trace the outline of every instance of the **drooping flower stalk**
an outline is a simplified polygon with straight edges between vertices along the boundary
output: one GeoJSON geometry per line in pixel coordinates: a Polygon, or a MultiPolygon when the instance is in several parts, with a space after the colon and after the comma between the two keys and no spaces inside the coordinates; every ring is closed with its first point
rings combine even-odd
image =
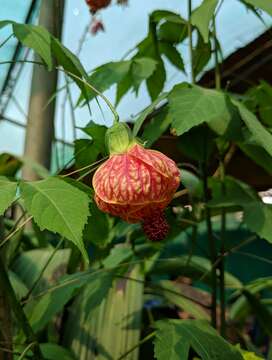
{"type": "Polygon", "coordinates": [[[180,172],[175,163],[161,152],[144,148],[136,139],[132,137],[130,130],[126,124],[122,123],[118,123],[108,130],[107,137],[107,142],[110,154],[110,158],[98,168],[93,178],[93,185],[95,193],[95,200],[99,208],[103,211],[119,217],[129,223],[136,223],[141,222],[144,232],[150,240],[157,241],[164,239],[168,232],[169,228],[164,215],[164,210],[172,199],[180,183],[180,172]]]}

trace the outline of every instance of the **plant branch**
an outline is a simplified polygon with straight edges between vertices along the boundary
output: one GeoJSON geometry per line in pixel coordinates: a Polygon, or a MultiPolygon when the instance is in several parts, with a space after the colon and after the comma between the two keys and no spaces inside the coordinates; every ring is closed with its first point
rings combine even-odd
{"type": "Polygon", "coordinates": [[[191,21],[192,13],[192,0],[188,0],[188,29],[189,47],[190,60],[191,72],[191,81],[193,85],[195,82],[194,62],[193,46],[192,31],[192,25],[191,21]]]}
{"type": "Polygon", "coordinates": [[[155,336],[155,332],[151,332],[153,333],[148,334],[146,337],[141,340],[135,345],[130,349],[118,358],[117,360],[121,360],[126,358],[127,356],[128,355],[140,346],[155,336]]]}
{"type": "MultiPolygon", "coordinates": [[[[210,261],[212,265],[217,261],[217,255],[216,244],[212,229],[211,214],[210,209],[207,205],[209,200],[208,189],[208,178],[206,168],[206,161],[202,164],[203,178],[203,185],[204,201],[206,205],[205,210],[207,233],[210,251],[210,261]]],[[[211,270],[212,301],[211,308],[211,324],[215,329],[217,325],[217,315],[216,311],[217,307],[217,282],[216,267],[212,266],[211,270]]]]}
{"type": "Polygon", "coordinates": [[[25,221],[20,224],[20,226],[16,227],[14,231],[10,232],[3,240],[0,244],[0,248],[4,246],[7,241],[11,238],[21,229],[25,226],[25,224],[29,222],[33,217],[34,216],[29,216],[31,217],[28,217],[25,221]]]}
{"type": "Polygon", "coordinates": [[[67,74],[71,77],[78,80],[78,81],[82,82],[85,86],[89,87],[92,91],[103,99],[111,111],[114,116],[114,122],[117,123],[119,122],[119,116],[115,108],[111,103],[106,96],[93,86],[85,80],[69,71],[66,70],[59,67],[56,67],[56,69],[67,74]]]}
{"type": "Polygon", "coordinates": [[[33,292],[37,286],[41,279],[48,266],[52,260],[58,250],[62,244],[64,240],[64,237],[62,237],[55,248],[54,249],[52,253],[48,258],[45,264],[39,274],[39,275],[27,293],[22,300],[27,300],[33,292]]]}

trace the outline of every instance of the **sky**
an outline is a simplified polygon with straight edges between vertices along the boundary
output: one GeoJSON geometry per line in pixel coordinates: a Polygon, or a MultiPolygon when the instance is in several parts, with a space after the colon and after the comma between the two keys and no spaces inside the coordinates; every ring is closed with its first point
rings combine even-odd
{"type": "MultiPolygon", "coordinates": [[[[129,7],[124,7],[113,5],[105,10],[99,15],[105,26],[105,31],[93,36],[88,32],[80,54],[80,58],[84,66],[88,71],[106,62],[120,60],[124,54],[146,36],[148,25],[148,16],[154,9],[166,9],[181,13],[182,16],[186,18],[187,11],[186,7],[187,1],[183,0],[129,0],[129,7]]],[[[245,45],[264,31],[265,27],[263,23],[241,5],[238,0],[224,0],[217,18],[217,30],[224,56],[228,55],[237,49],[245,45]]],[[[66,0],[63,35],[63,42],[72,52],[77,52],[80,39],[90,21],[90,15],[84,0],[66,0]]],[[[25,124],[29,100],[32,65],[25,65],[16,86],[13,98],[5,114],[9,117],[25,124]]],[[[7,152],[22,155],[24,146],[24,129],[1,121],[0,126],[0,152],[7,152]]],[[[121,102],[117,109],[122,120],[130,119],[150,104],[150,100],[144,85],[142,85],[137,99],[133,93],[128,94],[121,102]]],[[[77,126],[82,127],[91,120],[109,126],[112,120],[112,115],[101,99],[101,110],[95,102],[91,102],[92,117],[86,107],[77,109],[75,113],[77,126]]],[[[64,116],[63,115],[63,92],[57,99],[56,126],[56,134],[58,138],[63,138],[69,142],[73,140],[72,124],[69,106],[66,104],[64,116]],[[63,127],[63,118],[65,122],[63,127]]],[[[1,8],[0,20],[7,19],[22,21],[23,7],[29,4],[31,0],[0,0],[1,8]]],[[[179,82],[188,80],[185,75],[175,69],[171,64],[167,64],[168,76],[164,90],[170,90],[173,85],[179,82]]],[[[8,60],[14,41],[12,40],[0,49],[0,61],[8,60]]],[[[186,43],[180,47],[186,65],[188,68],[188,47],[186,43]]],[[[114,103],[115,89],[114,86],[104,94],[114,103]]],[[[7,37],[9,29],[0,30],[0,43],[7,37]]],[[[73,100],[76,101],[79,93],[75,85],[71,87],[73,100]]],[[[6,69],[1,64],[0,73],[0,82],[6,69]]],[[[272,23],[270,17],[264,16],[267,26],[272,23]]],[[[64,76],[60,76],[59,87],[63,86],[64,76]]],[[[193,1],[194,8],[200,4],[201,0],[193,1]]],[[[77,130],[77,136],[82,136],[81,130],[77,130]]]]}

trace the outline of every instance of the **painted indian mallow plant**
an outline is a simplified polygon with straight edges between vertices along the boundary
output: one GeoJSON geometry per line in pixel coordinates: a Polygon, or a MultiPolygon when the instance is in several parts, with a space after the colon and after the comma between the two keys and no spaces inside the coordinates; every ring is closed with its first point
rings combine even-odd
{"type": "MultiPolygon", "coordinates": [[[[262,254],[263,238],[271,244],[271,205],[265,204],[250,185],[230,176],[228,164],[237,153],[242,151],[271,175],[272,137],[268,109],[271,102],[271,85],[265,82],[250,90],[250,104],[244,103],[225,89],[221,92],[215,20],[222,3],[216,0],[205,0],[193,11],[189,0],[188,20],[168,10],[156,10],[150,15],[148,35],[125,60],[107,63],[99,67],[89,76],[76,56],[43,28],[9,21],[0,22],[0,28],[11,25],[18,40],[35,51],[50,71],[54,63],[77,84],[82,92],[81,99],[88,103],[97,95],[104,99],[115,117],[115,124],[110,128],[90,122],[83,130],[91,139],[76,139],[74,157],[76,170],[63,174],[62,168],[55,177],[43,171],[43,181],[23,181],[15,175],[11,182],[10,157],[0,160],[0,194],[0,211],[3,234],[0,244],[0,294],[8,295],[6,330],[14,322],[13,333],[5,348],[0,328],[0,357],[6,349],[14,356],[42,359],[62,358],[83,360],[105,356],[112,360],[150,358],[153,351],[156,360],[197,358],[226,360],[261,359],[256,355],[234,345],[240,338],[243,348],[270,356],[272,323],[267,291],[271,288],[271,275],[265,272],[261,279],[250,273],[249,261],[270,263],[262,254]],[[175,163],[162,153],[146,148],[136,136],[147,115],[150,120],[141,133],[149,148],[170,126],[177,142],[183,186],[175,203],[176,211],[172,215],[173,230],[165,242],[158,245],[146,240],[135,227],[121,222],[118,217],[129,223],[140,223],[149,240],[158,241],[165,237],[169,228],[165,220],[164,211],[173,198],[180,183],[180,173],[175,163]],[[117,105],[125,93],[132,89],[138,94],[139,86],[145,81],[152,103],[135,119],[134,138],[128,126],[119,122],[116,110],[102,92],[117,84],[117,105]],[[187,38],[191,53],[191,84],[181,83],[163,94],[166,77],[165,57],[183,72],[184,68],[179,46],[187,38]],[[206,63],[214,57],[217,89],[208,89],[195,84],[206,63]],[[104,140],[105,134],[110,157],[96,172],[93,179],[94,199],[101,211],[94,206],[90,181],[86,178],[105,157],[104,140]],[[8,218],[17,203],[25,209],[26,219],[20,224],[8,218]],[[32,218],[35,222],[35,234],[20,231],[32,218]],[[25,339],[18,348],[11,343],[22,331],[25,339]],[[69,239],[83,253],[85,264],[73,247],[69,248],[69,239]],[[56,279],[55,275],[67,268],[64,278],[56,279]],[[258,240],[253,254],[248,246],[258,240]],[[55,326],[61,329],[59,337],[55,336],[55,326]],[[232,275],[225,270],[226,258],[232,275]],[[251,282],[244,281],[242,268],[251,282]],[[233,265],[239,257],[238,271],[233,265]],[[199,40],[194,44],[192,34],[199,40]],[[217,328],[212,330],[207,321],[217,328]],[[11,309],[15,316],[8,316],[11,309]],[[189,195],[182,199],[181,193],[189,195]],[[24,276],[29,268],[29,277],[24,276]]],[[[124,0],[87,0],[93,15],[109,4],[124,3],[124,0]]],[[[272,13],[267,1],[240,0],[255,11],[254,4],[272,13]]],[[[93,17],[93,25],[99,25],[98,18],[93,17]]]]}
{"type": "Polygon", "coordinates": [[[113,127],[109,129],[106,135],[106,139],[110,155],[110,158],[98,168],[93,177],[93,186],[95,193],[95,200],[99,208],[103,211],[119,217],[129,223],[134,223],[141,222],[143,230],[149,239],[153,241],[159,241],[164,239],[168,232],[169,228],[164,215],[164,210],[172,199],[180,183],[180,172],[174,161],[159,151],[147,149],[142,145],[138,139],[133,138],[129,127],[123,123],[116,123],[113,127]]]}

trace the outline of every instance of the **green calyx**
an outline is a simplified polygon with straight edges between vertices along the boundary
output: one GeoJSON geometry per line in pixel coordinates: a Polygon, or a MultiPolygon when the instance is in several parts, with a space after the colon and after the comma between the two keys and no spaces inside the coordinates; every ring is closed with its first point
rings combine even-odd
{"type": "Polygon", "coordinates": [[[106,135],[106,144],[108,151],[110,155],[116,154],[120,154],[125,152],[136,142],[129,127],[126,123],[117,123],[107,130],[106,135]]]}

